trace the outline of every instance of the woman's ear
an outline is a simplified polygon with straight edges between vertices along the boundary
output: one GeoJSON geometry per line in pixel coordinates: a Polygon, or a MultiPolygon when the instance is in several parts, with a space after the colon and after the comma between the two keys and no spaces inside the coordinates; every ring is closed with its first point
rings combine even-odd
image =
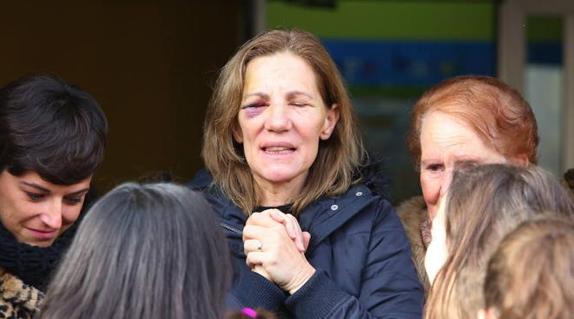
{"type": "Polygon", "coordinates": [[[480,309],[477,314],[477,319],[497,319],[497,318],[494,313],[494,311],[490,308],[486,309],[480,309]]]}
{"type": "Polygon", "coordinates": [[[234,129],[233,127],[233,137],[235,141],[236,142],[241,144],[243,142],[243,138],[241,130],[239,127],[235,127],[234,129]]]}
{"type": "Polygon", "coordinates": [[[514,165],[522,167],[525,167],[529,165],[530,163],[529,159],[527,155],[523,153],[515,156],[511,159],[511,163],[514,165]]]}
{"type": "Polygon", "coordinates": [[[325,140],[329,139],[333,132],[339,119],[339,109],[337,104],[333,104],[330,108],[327,109],[327,113],[324,122],[320,135],[321,140],[325,140]]]}

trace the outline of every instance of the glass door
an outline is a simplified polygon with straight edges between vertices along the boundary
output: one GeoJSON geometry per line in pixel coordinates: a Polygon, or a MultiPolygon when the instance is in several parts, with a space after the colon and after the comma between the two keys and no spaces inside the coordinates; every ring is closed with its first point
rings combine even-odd
{"type": "Polygon", "coordinates": [[[522,92],[533,108],[538,122],[540,141],[538,152],[539,164],[559,177],[569,168],[574,168],[574,1],[568,0],[507,0],[502,3],[499,9],[498,75],[505,81],[522,92]]]}

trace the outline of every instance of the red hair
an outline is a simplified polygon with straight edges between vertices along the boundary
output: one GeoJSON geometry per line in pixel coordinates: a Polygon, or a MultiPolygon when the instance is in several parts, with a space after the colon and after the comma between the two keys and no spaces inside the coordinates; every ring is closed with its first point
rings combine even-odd
{"type": "Polygon", "coordinates": [[[422,121],[427,112],[436,111],[443,112],[460,120],[471,128],[487,146],[509,159],[527,158],[531,164],[537,162],[537,148],[538,142],[537,125],[532,109],[526,100],[514,89],[496,78],[484,76],[460,76],[443,81],[423,94],[414,107],[411,118],[411,126],[408,136],[408,147],[417,164],[420,162],[421,150],[420,140],[422,121]]]}

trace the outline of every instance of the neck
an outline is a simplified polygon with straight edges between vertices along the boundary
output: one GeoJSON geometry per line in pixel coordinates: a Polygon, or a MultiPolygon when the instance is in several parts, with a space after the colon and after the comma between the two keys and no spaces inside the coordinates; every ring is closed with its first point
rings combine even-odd
{"type": "Polygon", "coordinates": [[[273,183],[255,178],[257,190],[260,196],[258,205],[270,207],[288,204],[293,202],[293,199],[299,195],[304,185],[304,179],[291,181],[282,183],[273,183]]]}

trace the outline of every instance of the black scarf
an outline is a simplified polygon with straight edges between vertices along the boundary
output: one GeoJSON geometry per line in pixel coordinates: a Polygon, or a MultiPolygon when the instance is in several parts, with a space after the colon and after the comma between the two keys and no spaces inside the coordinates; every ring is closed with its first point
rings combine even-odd
{"type": "Polygon", "coordinates": [[[49,247],[38,247],[18,242],[11,232],[6,229],[2,223],[0,223],[0,267],[4,268],[6,271],[22,280],[25,283],[43,291],[46,287],[52,273],[75,234],[79,221],[78,221],[56,239],[56,241],[49,247]]]}
{"type": "Polygon", "coordinates": [[[87,210],[95,201],[98,193],[92,187],[86,196],[83,208],[78,219],[75,223],[56,239],[54,243],[49,247],[38,247],[18,242],[12,233],[8,230],[0,222],[0,266],[8,272],[22,280],[25,283],[45,292],[45,290],[53,272],[58,265],[61,258],[69,246],[76,233],[77,229],[87,210]]]}
{"type": "Polygon", "coordinates": [[[258,206],[253,209],[253,213],[256,213],[261,212],[268,209],[277,209],[282,212],[286,214],[290,214],[292,211],[292,204],[283,204],[285,205],[275,206],[258,206]]]}

